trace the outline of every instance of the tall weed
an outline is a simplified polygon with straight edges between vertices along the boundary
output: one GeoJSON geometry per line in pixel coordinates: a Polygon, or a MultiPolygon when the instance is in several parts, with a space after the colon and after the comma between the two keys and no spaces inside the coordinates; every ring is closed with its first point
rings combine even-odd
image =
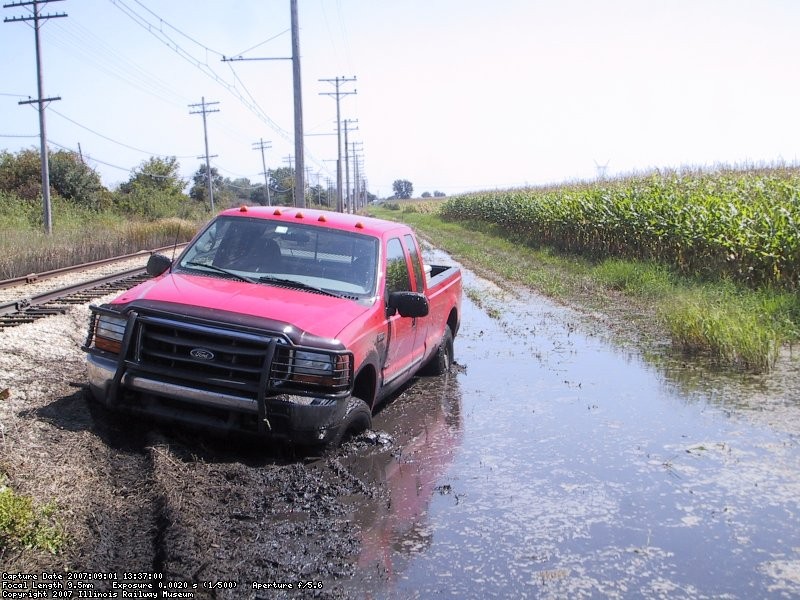
{"type": "Polygon", "coordinates": [[[189,240],[208,217],[207,213],[191,219],[168,217],[155,220],[138,218],[112,211],[97,212],[71,204],[57,198],[52,203],[53,232],[50,236],[43,233],[41,225],[41,207],[39,203],[7,196],[0,199],[0,280],[75,265],[81,263],[168,245],[189,240]]]}

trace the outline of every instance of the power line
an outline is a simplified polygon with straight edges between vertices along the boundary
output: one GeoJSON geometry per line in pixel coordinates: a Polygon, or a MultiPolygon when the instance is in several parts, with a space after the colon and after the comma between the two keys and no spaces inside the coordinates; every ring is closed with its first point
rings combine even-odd
{"type": "MultiPolygon", "coordinates": [[[[145,7],[137,0],[133,0],[159,21],[156,25],[145,16],[138,13],[122,0],[110,0],[113,5],[120,9],[123,13],[182,58],[187,61],[228,91],[259,119],[266,124],[286,141],[292,143],[292,135],[267,115],[252,95],[248,92],[249,100],[241,93],[237,87],[228,83],[209,65],[208,61],[197,59],[164,31],[162,25],[165,25],[209,53],[225,58],[222,53],[203,44],[170,24],[151,10],[145,7]]],[[[298,143],[297,128],[303,124],[298,124],[298,114],[302,122],[301,91],[295,91],[295,132],[294,141],[296,155],[298,145],[302,143],[302,134],[298,143]]],[[[298,35],[293,35],[293,69],[296,73],[294,79],[299,82],[300,59],[298,35]]],[[[326,167],[312,155],[303,151],[302,156],[306,156],[320,167],[326,167]]],[[[295,29],[300,29],[296,22],[296,0],[291,1],[295,29]]]]}
{"type": "Polygon", "coordinates": [[[97,36],[90,30],[82,26],[77,22],[68,22],[65,26],[55,25],[53,43],[65,49],[73,52],[85,62],[93,65],[108,77],[113,78],[176,107],[182,106],[190,99],[173,89],[169,83],[157,77],[154,70],[140,67],[97,36]]]}
{"type": "MultiPolygon", "coordinates": [[[[132,9],[121,0],[109,0],[136,23],[182,58],[197,68],[207,76],[223,87],[236,98],[258,118],[264,122],[287,141],[292,142],[290,134],[267,115],[255,100],[248,101],[236,88],[223,80],[221,76],[216,73],[207,62],[197,59],[161,30],[132,9]]],[[[205,50],[224,58],[223,54],[206,46],[179,32],[205,50]]],[[[148,9],[148,12],[173,29],[177,30],[148,9]]]]}
{"type": "Polygon", "coordinates": [[[219,171],[227,173],[237,178],[249,179],[254,176],[250,174],[245,174],[237,172],[222,166],[216,161],[212,161],[212,166],[219,171]]]}
{"type": "MultiPolygon", "coordinates": [[[[134,173],[135,168],[124,167],[117,165],[98,159],[93,154],[83,154],[86,158],[100,164],[123,171],[130,173],[134,173]]],[[[49,140],[49,144],[57,147],[77,154],[76,149],[69,146],[64,145],[52,140],[49,140]]],[[[158,178],[162,178],[166,179],[172,176],[163,176],[151,175],[151,177],[158,178]]],[[[185,181],[187,179],[181,178],[185,181]]]]}
{"type": "MultiPolygon", "coordinates": [[[[68,22],[66,26],[56,25],[55,31],[59,33],[55,40],[60,47],[75,54],[82,60],[93,65],[107,75],[143,92],[151,95],[173,106],[184,106],[192,100],[173,88],[166,82],[154,75],[155,70],[143,68],[128,59],[95,35],[92,31],[82,27],[77,22],[68,22]]],[[[240,138],[249,140],[251,134],[238,131],[234,124],[225,124],[224,133],[229,134],[236,133],[240,138]]],[[[256,100],[233,70],[231,71],[238,87],[246,92],[254,104],[256,100]]],[[[103,135],[83,125],[77,124],[97,135],[103,135]]],[[[149,153],[156,156],[165,156],[158,153],[149,153]]],[[[120,143],[110,138],[105,138],[115,143],[120,143]]],[[[188,156],[176,156],[180,158],[191,158],[188,156]]]]}
{"type": "Polygon", "coordinates": [[[233,188],[239,190],[251,191],[258,188],[260,185],[256,185],[242,186],[236,185],[229,181],[225,181],[224,186],[227,188],[233,188]]]}
{"type": "Polygon", "coordinates": [[[187,39],[209,52],[221,55],[220,53],[206,46],[172,25],[148,8],[138,0],[134,0],[136,3],[153,16],[158,19],[160,23],[165,25],[187,39]]]}
{"type": "Polygon", "coordinates": [[[235,55],[240,58],[242,55],[263,45],[278,38],[279,37],[291,31],[291,28],[289,28],[263,41],[258,44],[240,52],[235,55]]]}
{"type": "Polygon", "coordinates": [[[350,48],[348,40],[348,34],[346,26],[342,14],[342,8],[340,0],[337,0],[337,7],[338,17],[340,28],[342,35],[343,43],[345,51],[345,55],[346,61],[348,65],[352,64],[350,48]]]}
{"type": "MultiPolygon", "coordinates": [[[[113,139],[89,128],[51,108],[51,112],[93,134],[106,140],[118,145],[137,152],[151,156],[155,156],[163,158],[173,156],[175,155],[167,155],[143,150],[113,139]]],[[[193,158],[195,155],[185,155],[183,156],[175,156],[176,158],[193,158]]]]}
{"type": "MultiPolygon", "coordinates": [[[[136,172],[136,168],[124,167],[98,159],[92,154],[83,154],[84,157],[96,163],[102,164],[106,166],[132,174],[136,172]]],[[[49,144],[59,148],[76,154],[78,153],[75,148],[59,143],[53,140],[49,140],[49,144]]],[[[154,179],[172,179],[176,176],[170,175],[159,175],[148,173],[147,176],[154,179]]],[[[189,183],[190,179],[185,177],[179,177],[179,179],[185,183],[189,183]]]]}
{"type": "MultiPolygon", "coordinates": [[[[221,55],[219,51],[208,46],[162,18],[138,0],[109,0],[115,7],[171,50],[229,91],[243,106],[289,141],[293,138],[263,111],[255,97],[240,78],[234,69],[230,67],[231,77],[224,77],[210,66],[208,57],[200,58],[196,49],[185,45],[187,40],[208,54],[221,55]]],[[[79,23],[69,23],[67,27],[56,26],[55,30],[59,33],[55,38],[56,43],[61,47],[75,52],[80,57],[108,74],[174,104],[178,95],[163,81],[151,76],[152,71],[145,70],[131,62],[88,30],[80,27],[79,23]],[[77,40],[82,40],[89,43],[79,44],[77,40]]],[[[152,156],[173,156],[152,152],[131,146],[71,119],[63,114],[56,113],[61,117],[95,135],[123,147],[152,156]]],[[[327,167],[308,153],[302,152],[301,156],[311,160],[328,173],[327,167]]],[[[285,34],[287,29],[250,48],[245,53],[285,34]]],[[[122,168],[112,164],[114,168],[122,168]]]]}
{"type": "MultiPolygon", "coordinates": [[[[153,95],[175,106],[186,105],[175,101],[183,96],[170,89],[168,84],[156,77],[151,75],[151,71],[143,69],[109,46],[90,31],[79,26],[77,30],[71,24],[67,27],[56,27],[61,36],[57,38],[62,48],[75,51],[85,60],[93,64],[102,71],[131,86],[153,95]]],[[[232,68],[231,73],[237,87],[249,98],[252,105],[257,105],[256,99],[232,68]]],[[[96,135],[127,148],[140,152],[147,152],[117,141],[75,121],[70,121],[96,135]]],[[[225,127],[224,131],[229,134],[237,130],[233,125],[225,127]]],[[[173,156],[148,151],[151,156],[173,156]]],[[[250,136],[239,131],[239,137],[250,136]]],[[[179,158],[191,158],[187,156],[175,156],[179,158]]],[[[64,115],[59,115],[68,120],[64,115]]]]}

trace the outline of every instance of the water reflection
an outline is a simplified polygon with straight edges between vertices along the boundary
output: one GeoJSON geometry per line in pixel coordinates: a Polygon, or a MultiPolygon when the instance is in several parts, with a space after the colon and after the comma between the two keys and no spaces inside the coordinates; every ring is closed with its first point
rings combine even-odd
{"type": "Polygon", "coordinates": [[[390,434],[393,442],[384,449],[362,451],[341,460],[351,473],[381,490],[381,494],[356,510],[353,519],[362,529],[362,548],[357,561],[361,589],[372,587],[369,583],[384,585],[394,580],[410,556],[422,553],[431,545],[432,535],[427,518],[429,504],[434,495],[451,493],[449,486],[441,484],[442,476],[447,472],[460,445],[462,436],[461,394],[456,373],[444,377],[419,379],[374,417],[374,429],[390,434]]]}
{"type": "Polygon", "coordinates": [[[468,368],[448,383],[451,392],[436,387],[436,381],[420,380],[387,409],[383,423],[376,419],[376,427],[391,428],[403,453],[366,452],[361,473],[382,485],[386,493],[357,515],[364,533],[359,572],[352,582],[353,597],[426,598],[442,593],[459,598],[512,597],[563,598],[618,597],[800,597],[800,445],[793,432],[800,429],[798,376],[723,376],[697,367],[695,362],[655,362],[630,347],[611,344],[599,328],[576,326],[582,317],[529,293],[504,294],[465,271],[465,285],[475,287],[478,306],[467,297],[455,355],[468,368]]]}

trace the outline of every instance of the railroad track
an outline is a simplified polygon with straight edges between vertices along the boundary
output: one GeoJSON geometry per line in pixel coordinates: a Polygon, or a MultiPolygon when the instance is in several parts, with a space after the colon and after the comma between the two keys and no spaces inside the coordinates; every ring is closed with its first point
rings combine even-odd
{"type": "Polygon", "coordinates": [[[41,281],[61,275],[76,272],[125,260],[144,256],[156,253],[173,250],[177,251],[182,249],[186,246],[185,242],[180,244],[157,248],[152,250],[145,250],[125,255],[108,258],[72,266],[64,267],[39,273],[31,273],[26,275],[8,279],[0,280],[0,289],[11,287],[26,283],[32,283],[41,281]]]}
{"type": "MultiPolygon", "coordinates": [[[[35,321],[52,315],[63,314],[73,305],[82,304],[116,291],[124,291],[140,283],[148,278],[145,267],[141,266],[50,290],[36,295],[25,296],[0,305],[0,330],[35,321]]],[[[179,244],[95,261],[78,265],[56,269],[0,281],[0,289],[35,283],[55,277],[115,263],[160,252],[182,249],[187,244],[179,244]]]]}
{"type": "Polygon", "coordinates": [[[43,293],[0,305],[0,330],[31,322],[54,315],[63,314],[74,304],[83,304],[112,292],[126,290],[149,278],[144,267],[138,267],[133,269],[59,288],[43,293]]]}

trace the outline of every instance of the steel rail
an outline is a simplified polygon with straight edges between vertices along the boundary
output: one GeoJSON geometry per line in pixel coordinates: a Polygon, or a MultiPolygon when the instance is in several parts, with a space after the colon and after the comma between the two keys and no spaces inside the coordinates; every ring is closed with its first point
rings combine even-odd
{"type": "Polygon", "coordinates": [[[82,297],[75,301],[69,301],[68,297],[88,290],[95,289],[107,284],[111,284],[118,281],[144,274],[147,270],[143,267],[137,267],[95,279],[81,282],[39,294],[28,298],[24,298],[0,305],[0,317],[6,317],[10,315],[23,314],[29,310],[53,301],[64,299],[66,304],[74,304],[80,301],[85,301],[82,297]]]}

